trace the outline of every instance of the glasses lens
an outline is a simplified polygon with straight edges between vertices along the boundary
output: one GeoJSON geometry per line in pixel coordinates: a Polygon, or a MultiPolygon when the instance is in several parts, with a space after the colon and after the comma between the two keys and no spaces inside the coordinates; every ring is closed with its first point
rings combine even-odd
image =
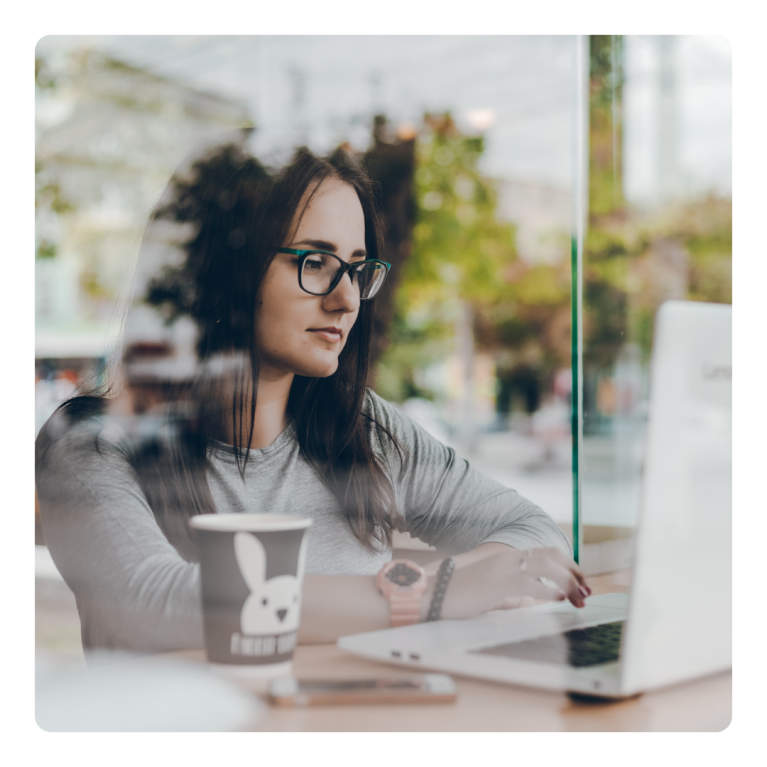
{"type": "Polygon", "coordinates": [[[311,253],[304,261],[301,276],[301,284],[306,291],[318,295],[322,295],[328,292],[333,284],[341,265],[340,261],[333,256],[320,253],[311,253]]]}
{"type": "Polygon", "coordinates": [[[384,282],[387,274],[387,268],[380,262],[371,261],[364,263],[357,268],[354,273],[354,280],[359,287],[360,293],[360,298],[364,300],[371,298],[377,293],[384,282]]]}

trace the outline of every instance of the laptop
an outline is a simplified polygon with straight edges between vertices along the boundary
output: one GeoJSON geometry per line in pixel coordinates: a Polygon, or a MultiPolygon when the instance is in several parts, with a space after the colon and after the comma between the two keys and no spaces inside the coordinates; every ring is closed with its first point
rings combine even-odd
{"type": "Polygon", "coordinates": [[[649,416],[630,594],[615,593],[589,597],[580,610],[567,603],[550,603],[491,613],[469,620],[447,620],[342,637],[337,642],[342,649],[363,657],[410,667],[606,698],[622,698],[731,668],[731,472],[732,385],[731,350],[732,309],[729,305],[668,301],[658,310],[650,372],[649,416]]]}

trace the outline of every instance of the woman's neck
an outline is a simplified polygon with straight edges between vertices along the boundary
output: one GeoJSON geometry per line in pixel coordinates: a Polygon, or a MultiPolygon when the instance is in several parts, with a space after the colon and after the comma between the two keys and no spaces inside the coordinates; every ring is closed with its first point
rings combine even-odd
{"type": "MultiPolygon", "coordinates": [[[[235,422],[240,424],[240,448],[258,449],[270,446],[285,429],[289,421],[287,411],[289,394],[293,379],[293,374],[276,377],[263,375],[259,377],[253,433],[250,444],[246,444],[250,430],[250,410],[246,407],[242,413],[235,412],[235,422]]],[[[222,423],[223,430],[222,441],[232,446],[235,442],[233,425],[231,417],[231,407],[222,423]]]]}

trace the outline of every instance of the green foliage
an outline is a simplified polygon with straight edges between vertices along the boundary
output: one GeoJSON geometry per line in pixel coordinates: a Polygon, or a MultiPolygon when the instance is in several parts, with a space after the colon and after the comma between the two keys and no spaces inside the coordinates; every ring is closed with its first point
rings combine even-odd
{"type": "Polygon", "coordinates": [[[610,371],[626,342],[636,343],[648,358],[651,349],[654,317],[659,304],[668,297],[727,303],[732,301],[732,214],[731,201],[713,197],[665,205],[651,214],[642,214],[628,207],[622,192],[622,49],[621,36],[591,36],[590,42],[589,223],[584,249],[584,365],[593,370],[610,371]],[[686,294],[676,295],[679,284],[686,285],[686,294]],[[677,253],[677,262],[669,255],[677,253]]]}
{"type": "Polygon", "coordinates": [[[417,147],[417,169],[415,177],[417,216],[413,234],[413,249],[405,268],[399,298],[403,305],[411,309],[430,303],[456,299],[479,303],[501,294],[504,288],[503,268],[515,260],[514,231],[512,225],[499,223],[496,217],[497,193],[493,183],[482,177],[476,166],[484,148],[482,137],[461,136],[448,114],[441,117],[427,116],[425,128],[417,147]]]}
{"type": "MultiPolygon", "coordinates": [[[[35,165],[35,206],[36,216],[43,216],[54,217],[71,212],[74,208],[62,191],[61,186],[51,180],[44,163],[36,158],[35,165]]],[[[35,82],[37,91],[47,91],[55,89],[58,84],[56,76],[44,59],[37,57],[35,61],[35,82]]],[[[57,244],[47,237],[38,235],[38,240],[35,254],[36,258],[51,259],[55,257],[58,249],[57,244]]]]}
{"type": "Polygon", "coordinates": [[[390,334],[394,340],[387,349],[380,363],[377,367],[376,390],[381,396],[391,401],[401,402],[411,397],[434,398],[434,393],[417,382],[417,372],[423,369],[425,363],[432,362],[442,359],[451,351],[451,338],[445,335],[445,323],[438,318],[429,318],[423,322],[413,321],[407,323],[400,314],[396,312],[390,334]]]}
{"type": "Polygon", "coordinates": [[[395,299],[395,317],[391,332],[391,343],[377,368],[377,388],[383,396],[398,402],[410,396],[432,396],[417,384],[418,373],[454,350],[456,323],[463,305],[470,303],[474,319],[474,340],[476,348],[494,355],[501,388],[498,407],[506,407],[510,386],[538,391],[529,381],[545,379],[554,369],[570,364],[570,275],[567,261],[554,264],[526,264],[517,255],[514,226],[497,219],[498,191],[494,182],[483,177],[477,167],[485,145],[481,137],[461,135],[448,114],[426,116],[416,152],[415,195],[417,209],[410,256],[404,267],[395,299]]]}
{"type": "Polygon", "coordinates": [[[622,108],[623,68],[622,64],[623,50],[622,37],[613,35],[598,35],[590,37],[590,100],[589,119],[590,123],[589,164],[589,219],[594,224],[596,218],[623,207],[625,203],[622,187],[622,108]]]}
{"type": "Polygon", "coordinates": [[[731,201],[711,196],[706,199],[684,207],[679,211],[672,234],[685,248],[688,254],[688,299],[695,300],[728,303],[732,303],[732,208],[731,201]]]}
{"type": "Polygon", "coordinates": [[[36,257],[43,259],[50,259],[55,257],[57,249],[55,244],[46,239],[41,239],[36,249],[36,257]]]}
{"type": "Polygon", "coordinates": [[[479,173],[478,162],[484,149],[482,136],[465,136],[458,131],[449,114],[439,116],[427,115],[416,148],[415,192],[416,212],[411,253],[403,268],[395,300],[395,315],[391,331],[391,343],[377,367],[377,387],[383,396],[398,401],[415,394],[431,396],[415,384],[417,371],[446,356],[451,350],[457,317],[463,303],[470,302],[476,315],[509,295],[509,281],[505,273],[517,260],[513,226],[496,220],[497,192],[494,184],[479,173]]]}
{"type": "MultiPolygon", "coordinates": [[[[54,183],[46,182],[43,167],[36,163],[36,185],[35,204],[36,216],[40,215],[53,217],[73,211],[73,207],[63,194],[59,185],[54,183]]],[[[37,258],[50,259],[55,257],[58,250],[57,243],[45,236],[38,233],[38,240],[35,254],[37,258]]]]}
{"type": "Polygon", "coordinates": [[[47,208],[58,214],[63,214],[73,211],[73,206],[63,194],[60,185],[55,183],[47,183],[43,180],[45,177],[42,166],[39,166],[36,170],[36,185],[35,206],[37,210],[47,208]]]}
{"type": "Polygon", "coordinates": [[[57,80],[53,72],[50,67],[44,59],[40,57],[35,57],[35,83],[38,88],[43,89],[51,89],[55,87],[57,80]]]}
{"type": "Polygon", "coordinates": [[[95,269],[91,268],[83,271],[80,275],[80,286],[86,294],[93,298],[108,298],[113,297],[111,293],[101,281],[99,275],[95,269]]]}

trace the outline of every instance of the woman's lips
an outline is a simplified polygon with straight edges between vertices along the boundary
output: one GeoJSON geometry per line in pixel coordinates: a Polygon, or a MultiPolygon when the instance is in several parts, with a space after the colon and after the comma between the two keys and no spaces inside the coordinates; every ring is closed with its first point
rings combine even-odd
{"type": "Polygon", "coordinates": [[[319,329],[311,329],[309,331],[327,341],[332,343],[336,343],[340,341],[343,334],[341,330],[337,328],[323,328],[319,329]]]}

